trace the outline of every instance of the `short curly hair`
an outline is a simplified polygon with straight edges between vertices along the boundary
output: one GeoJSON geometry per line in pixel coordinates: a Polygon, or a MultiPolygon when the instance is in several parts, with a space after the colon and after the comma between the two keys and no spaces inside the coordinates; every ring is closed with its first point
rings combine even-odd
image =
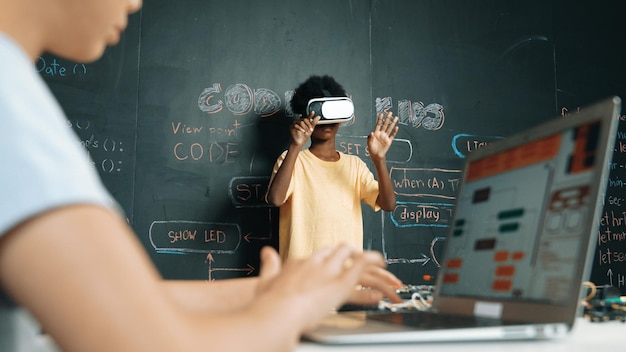
{"type": "Polygon", "coordinates": [[[295,114],[304,115],[306,114],[306,107],[310,99],[325,97],[347,97],[346,93],[343,87],[332,77],[328,75],[320,76],[316,75],[312,75],[305,81],[296,88],[294,93],[290,102],[291,109],[295,114]]]}

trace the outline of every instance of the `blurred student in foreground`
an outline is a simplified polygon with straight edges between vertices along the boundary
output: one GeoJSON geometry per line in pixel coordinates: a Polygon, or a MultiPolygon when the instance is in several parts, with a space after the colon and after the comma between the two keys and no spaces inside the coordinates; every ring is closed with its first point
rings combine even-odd
{"type": "Polygon", "coordinates": [[[295,347],[302,332],[315,326],[328,312],[344,303],[374,303],[384,295],[399,300],[390,286],[396,279],[383,268],[384,262],[379,254],[361,251],[347,245],[319,251],[306,260],[293,260],[282,263],[273,248],[263,248],[261,255],[262,266],[258,277],[211,282],[163,280],[100,181],[77,138],[67,126],[65,116],[32,64],[44,51],[77,62],[90,62],[99,58],[107,46],[116,44],[126,26],[128,15],[139,10],[141,0],[0,0],[0,166],[0,280],[0,351],[33,350],[27,343],[42,328],[63,351],[197,351],[206,349],[236,351],[288,351],[295,347]],[[355,290],[358,284],[369,286],[371,290],[355,290]],[[36,326],[24,316],[35,318],[36,326]]]}

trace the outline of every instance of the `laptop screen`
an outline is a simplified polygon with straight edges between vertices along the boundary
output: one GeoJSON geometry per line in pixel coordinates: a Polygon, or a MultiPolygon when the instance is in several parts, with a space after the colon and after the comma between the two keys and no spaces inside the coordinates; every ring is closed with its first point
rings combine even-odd
{"type": "Polygon", "coordinates": [[[571,291],[579,291],[580,279],[579,262],[585,260],[597,198],[592,194],[597,177],[602,173],[595,159],[604,160],[605,144],[600,142],[602,119],[585,119],[583,124],[572,126],[559,132],[536,139],[528,138],[524,141],[479,158],[469,159],[455,209],[455,215],[448,238],[439,282],[440,296],[458,296],[559,303],[571,296],[571,291]]]}

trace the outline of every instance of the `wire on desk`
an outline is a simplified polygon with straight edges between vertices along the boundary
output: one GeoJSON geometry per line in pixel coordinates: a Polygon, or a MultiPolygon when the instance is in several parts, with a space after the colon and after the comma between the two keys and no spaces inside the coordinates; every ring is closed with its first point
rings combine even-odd
{"type": "Polygon", "coordinates": [[[411,293],[411,298],[402,303],[392,303],[385,301],[380,301],[378,305],[379,310],[388,310],[395,312],[402,310],[412,310],[414,309],[424,311],[431,309],[432,305],[432,296],[433,286],[406,286],[396,291],[399,293],[411,293]]]}
{"type": "Polygon", "coordinates": [[[598,287],[593,282],[587,281],[582,284],[590,289],[590,291],[581,303],[584,308],[584,317],[593,322],[598,322],[616,320],[626,322],[626,296],[621,295],[618,288],[608,285],[598,287]]]}

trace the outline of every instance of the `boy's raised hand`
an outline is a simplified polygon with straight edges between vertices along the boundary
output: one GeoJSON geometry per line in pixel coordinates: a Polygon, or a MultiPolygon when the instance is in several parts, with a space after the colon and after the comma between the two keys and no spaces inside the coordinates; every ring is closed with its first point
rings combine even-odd
{"type": "Polygon", "coordinates": [[[320,116],[314,116],[315,112],[312,111],[309,115],[298,119],[290,127],[290,132],[293,144],[297,145],[298,147],[302,147],[306,143],[313,132],[315,127],[317,123],[320,120],[320,116]]]}
{"type": "Polygon", "coordinates": [[[399,117],[393,117],[392,113],[388,112],[386,116],[382,113],[379,114],[377,118],[377,122],[375,127],[368,137],[368,148],[370,156],[373,160],[379,160],[384,158],[391,145],[393,140],[398,133],[399,127],[396,125],[399,117]]]}

